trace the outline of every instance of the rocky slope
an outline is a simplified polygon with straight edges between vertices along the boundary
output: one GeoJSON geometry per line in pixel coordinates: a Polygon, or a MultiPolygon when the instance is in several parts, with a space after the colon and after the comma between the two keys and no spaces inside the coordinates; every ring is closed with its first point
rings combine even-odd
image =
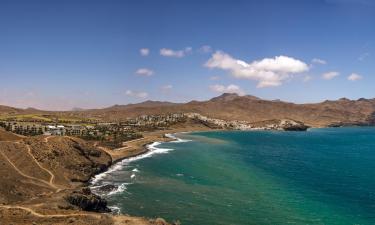
{"type": "Polygon", "coordinates": [[[112,163],[111,157],[104,151],[76,138],[60,137],[43,137],[43,136],[13,140],[11,134],[6,134],[0,144],[0,218],[1,224],[117,224],[158,224],[167,224],[162,220],[149,220],[124,216],[116,216],[96,212],[108,212],[106,201],[91,193],[89,189],[84,187],[85,183],[95,174],[102,172],[112,163]]]}

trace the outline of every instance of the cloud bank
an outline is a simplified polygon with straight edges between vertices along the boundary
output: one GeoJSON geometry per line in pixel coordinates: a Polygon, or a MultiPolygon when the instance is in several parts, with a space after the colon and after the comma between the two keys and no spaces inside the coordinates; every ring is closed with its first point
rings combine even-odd
{"type": "Polygon", "coordinates": [[[239,86],[232,84],[231,84],[227,86],[222,85],[218,84],[214,85],[209,86],[210,89],[215,92],[220,93],[237,93],[239,95],[245,95],[245,93],[239,86]]]}
{"type": "Polygon", "coordinates": [[[146,68],[142,68],[138,69],[135,73],[138,75],[143,76],[152,76],[154,73],[154,71],[146,68]]]}
{"type": "Polygon", "coordinates": [[[257,88],[280,86],[285,81],[291,78],[293,74],[296,74],[308,71],[309,69],[308,65],[302,61],[286,56],[277,56],[273,58],[265,58],[261,60],[248,63],[242,60],[236,59],[231,56],[230,55],[220,51],[216,51],[212,56],[205,64],[205,67],[225,70],[230,72],[233,77],[241,79],[248,79],[258,81],[257,88]]]}
{"type": "Polygon", "coordinates": [[[313,60],[312,58],[312,63],[317,64],[319,64],[324,65],[328,63],[324,60],[318,58],[314,58],[313,60]]]}
{"type": "Polygon", "coordinates": [[[201,53],[211,53],[213,51],[211,46],[207,45],[202,45],[204,46],[200,47],[198,51],[201,53]]]}
{"type": "Polygon", "coordinates": [[[181,58],[192,52],[192,48],[190,47],[186,47],[185,49],[181,50],[174,50],[166,48],[164,48],[160,49],[160,55],[167,57],[181,58]]]}
{"type": "Polygon", "coordinates": [[[150,50],[147,48],[144,48],[140,49],[140,52],[141,56],[148,56],[150,54],[150,50]]]}
{"type": "Polygon", "coordinates": [[[137,91],[127,90],[125,93],[127,96],[139,98],[146,98],[148,97],[148,93],[146,92],[141,92],[137,91]]]}
{"type": "Polygon", "coordinates": [[[360,75],[356,73],[353,73],[349,75],[347,79],[350,81],[357,81],[362,79],[363,77],[360,75]]]}
{"type": "Polygon", "coordinates": [[[330,80],[340,75],[339,74],[339,73],[335,71],[331,71],[333,72],[329,72],[322,74],[322,78],[326,80],[330,80]]]}

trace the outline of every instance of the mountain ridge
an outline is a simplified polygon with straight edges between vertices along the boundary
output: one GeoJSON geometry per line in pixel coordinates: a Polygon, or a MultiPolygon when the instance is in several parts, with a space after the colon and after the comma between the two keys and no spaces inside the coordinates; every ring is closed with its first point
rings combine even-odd
{"type": "MultiPolygon", "coordinates": [[[[216,118],[226,120],[239,120],[251,122],[256,122],[277,119],[291,119],[303,122],[308,125],[314,127],[338,126],[343,125],[374,125],[375,117],[375,99],[369,99],[361,98],[357,100],[352,100],[345,98],[341,98],[337,100],[328,100],[318,103],[310,103],[300,104],[288,102],[262,99],[251,95],[240,96],[232,93],[225,93],[221,95],[204,101],[192,101],[185,103],[176,103],[161,101],[145,101],[140,103],[124,105],[114,105],[106,108],[98,109],[89,109],[81,111],[62,111],[58,112],[48,111],[44,111],[33,109],[34,113],[48,113],[60,116],[73,116],[83,118],[95,118],[106,121],[121,121],[142,115],[150,115],[174,113],[198,113],[212,118],[216,118]]],[[[4,107],[0,106],[0,114],[22,114],[30,111],[5,106],[6,110],[2,111],[4,107]]]]}

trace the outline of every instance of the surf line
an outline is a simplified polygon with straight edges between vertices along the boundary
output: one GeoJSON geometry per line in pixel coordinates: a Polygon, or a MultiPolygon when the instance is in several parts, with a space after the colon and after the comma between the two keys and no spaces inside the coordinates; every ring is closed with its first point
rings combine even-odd
{"type": "MultiPolygon", "coordinates": [[[[95,186],[108,175],[116,171],[123,169],[125,165],[126,166],[131,162],[150,157],[157,154],[164,154],[174,150],[175,149],[163,148],[156,147],[158,146],[165,142],[154,142],[152,143],[144,146],[147,150],[148,151],[139,155],[127,158],[125,158],[109,167],[108,170],[94,176],[90,181],[91,186],[95,186]]],[[[174,140],[169,142],[174,143],[179,143],[188,142],[192,140],[183,139],[176,137],[175,134],[165,134],[166,137],[173,139],[174,140]]]]}

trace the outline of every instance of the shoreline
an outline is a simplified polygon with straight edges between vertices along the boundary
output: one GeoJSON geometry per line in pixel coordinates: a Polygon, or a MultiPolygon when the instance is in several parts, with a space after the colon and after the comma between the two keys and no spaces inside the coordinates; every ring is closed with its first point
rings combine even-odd
{"type": "Polygon", "coordinates": [[[157,131],[158,135],[161,135],[161,137],[155,137],[152,135],[153,138],[147,137],[146,139],[145,137],[133,140],[125,143],[131,143],[136,146],[128,146],[115,149],[111,150],[101,146],[97,146],[111,156],[113,162],[106,169],[100,173],[94,175],[87,181],[85,185],[91,188],[96,182],[95,178],[99,177],[118,170],[118,169],[110,169],[117,166],[123,166],[122,163],[126,160],[131,160],[132,158],[136,158],[153,152],[149,146],[159,142],[159,144],[176,141],[180,140],[180,138],[174,136],[174,134],[185,133],[200,132],[209,131],[213,131],[216,129],[198,129],[196,130],[192,129],[184,130],[178,129],[174,129],[162,131],[157,131]],[[139,140],[143,144],[137,144],[139,140]],[[121,155],[120,151],[124,151],[122,155],[121,155]],[[130,154],[127,152],[130,148],[130,154]],[[144,141],[148,141],[144,143],[144,141]],[[127,150],[120,150],[125,149],[127,150]]]}
{"type": "MultiPolygon", "coordinates": [[[[120,148],[114,149],[109,149],[102,146],[96,146],[104,151],[112,158],[112,162],[105,170],[100,173],[93,175],[84,185],[89,188],[94,194],[99,196],[105,200],[107,194],[116,191],[122,188],[121,185],[115,186],[116,190],[112,190],[107,193],[100,193],[94,189],[99,189],[106,185],[97,185],[106,175],[118,170],[120,170],[133,159],[137,161],[137,157],[142,157],[143,155],[152,154],[153,150],[151,145],[153,145],[156,143],[160,144],[170,142],[177,141],[180,139],[173,134],[184,133],[198,132],[209,131],[213,131],[218,129],[214,129],[204,126],[189,126],[187,127],[179,128],[174,128],[143,133],[144,137],[126,142],[124,144],[125,146],[120,148]]],[[[120,210],[118,214],[112,209],[116,207],[110,206],[111,211],[110,213],[114,215],[127,215],[126,212],[121,212],[120,210]]]]}

